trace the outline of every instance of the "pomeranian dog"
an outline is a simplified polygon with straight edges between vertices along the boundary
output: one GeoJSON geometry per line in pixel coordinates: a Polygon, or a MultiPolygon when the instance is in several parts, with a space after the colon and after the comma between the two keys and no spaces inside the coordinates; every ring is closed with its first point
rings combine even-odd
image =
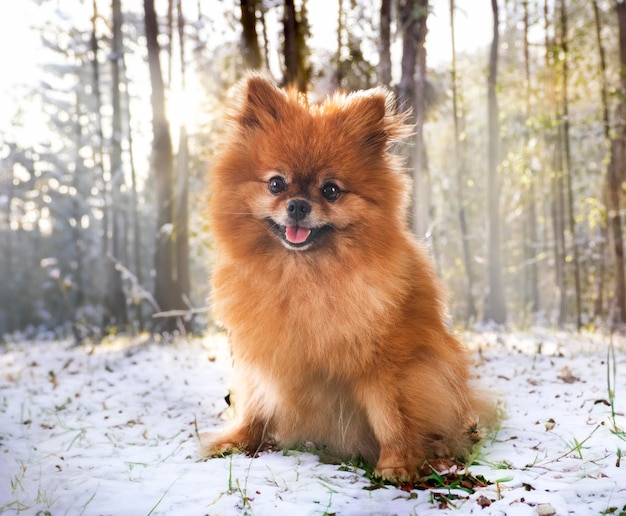
{"type": "Polygon", "coordinates": [[[398,158],[390,153],[390,144],[411,133],[405,115],[393,113],[394,98],[382,89],[335,95],[318,105],[310,105],[305,97],[294,91],[284,91],[260,75],[249,75],[240,87],[240,103],[232,118],[227,143],[212,169],[210,223],[219,256],[212,275],[214,313],[228,333],[233,353],[235,421],[221,433],[201,435],[204,452],[211,457],[233,450],[258,451],[269,438],[285,448],[309,442],[338,457],[360,457],[376,465],[376,475],[392,480],[411,480],[426,458],[462,455],[471,444],[481,404],[468,384],[467,357],[463,347],[446,328],[441,288],[426,254],[408,228],[409,182],[398,158]]]}

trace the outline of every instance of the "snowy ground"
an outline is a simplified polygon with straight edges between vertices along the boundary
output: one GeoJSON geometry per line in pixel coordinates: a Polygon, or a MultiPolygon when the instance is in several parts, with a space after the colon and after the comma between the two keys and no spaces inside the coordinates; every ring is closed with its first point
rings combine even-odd
{"type": "Polygon", "coordinates": [[[491,484],[470,494],[457,490],[406,491],[393,487],[369,490],[370,482],[357,467],[322,464],[316,456],[303,452],[268,452],[254,459],[241,455],[203,461],[198,458],[197,432],[220,426],[229,368],[227,346],[222,338],[164,345],[117,340],[94,347],[71,348],[67,342],[10,342],[0,347],[0,513],[7,514],[150,514],[298,514],[385,514],[472,513],[484,515],[626,514],[626,456],[618,466],[622,452],[626,454],[626,436],[615,427],[626,427],[626,342],[614,337],[615,360],[606,361],[609,337],[536,331],[531,333],[469,334],[464,337],[473,350],[474,374],[503,401],[507,417],[494,437],[486,442],[470,473],[484,476],[491,484]],[[445,510],[438,509],[447,497],[452,500],[445,510]],[[614,398],[609,393],[607,378],[611,381],[614,398]]]}

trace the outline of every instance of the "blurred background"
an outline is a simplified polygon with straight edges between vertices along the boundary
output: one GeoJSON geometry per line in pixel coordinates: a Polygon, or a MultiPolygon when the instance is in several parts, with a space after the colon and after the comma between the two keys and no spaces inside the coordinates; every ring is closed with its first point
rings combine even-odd
{"type": "Polygon", "coordinates": [[[219,143],[230,89],[250,68],[263,69],[283,85],[291,84],[318,100],[338,89],[353,90],[382,85],[396,92],[399,109],[412,108],[416,136],[395,150],[405,155],[414,183],[411,227],[425,241],[448,290],[452,320],[460,327],[494,324],[512,327],[618,328],[626,322],[623,245],[624,181],[626,166],[626,2],[620,0],[319,0],[0,0],[0,335],[97,337],[120,332],[204,331],[210,324],[210,270],[214,250],[204,212],[208,196],[206,176],[219,143]]]}

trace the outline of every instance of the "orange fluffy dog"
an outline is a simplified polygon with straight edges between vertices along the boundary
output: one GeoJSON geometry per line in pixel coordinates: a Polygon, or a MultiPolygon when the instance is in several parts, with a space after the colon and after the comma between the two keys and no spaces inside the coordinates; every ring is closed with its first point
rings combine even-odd
{"type": "Polygon", "coordinates": [[[424,460],[436,456],[451,456],[467,450],[476,417],[474,396],[467,382],[467,358],[461,344],[446,330],[441,289],[428,258],[407,226],[408,184],[396,158],[389,153],[390,144],[409,133],[403,116],[393,114],[391,95],[380,89],[332,97],[320,105],[311,105],[295,92],[285,92],[260,76],[252,75],[243,83],[241,103],[235,115],[227,144],[212,171],[210,221],[219,256],[213,275],[215,314],[228,331],[234,358],[234,392],[236,421],[221,433],[201,436],[206,454],[215,455],[233,449],[258,450],[270,436],[286,448],[309,440],[343,457],[360,456],[376,465],[377,475],[392,479],[410,479],[424,460]]]}

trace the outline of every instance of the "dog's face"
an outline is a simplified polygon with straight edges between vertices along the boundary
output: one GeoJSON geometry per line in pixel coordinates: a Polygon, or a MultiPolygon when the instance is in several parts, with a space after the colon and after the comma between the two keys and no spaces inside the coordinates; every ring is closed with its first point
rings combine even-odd
{"type": "Polygon", "coordinates": [[[218,204],[239,219],[231,227],[228,237],[254,241],[257,250],[278,246],[293,252],[334,249],[339,245],[368,245],[363,241],[402,214],[406,187],[399,173],[392,169],[388,145],[404,128],[400,119],[388,113],[388,96],[381,90],[331,98],[320,105],[310,106],[294,92],[286,93],[264,79],[254,76],[245,85],[243,103],[235,115],[236,130],[228,148],[227,170],[217,169],[218,204]],[[228,198],[220,194],[222,190],[228,191],[228,198]]]}
{"type": "Polygon", "coordinates": [[[255,203],[260,210],[259,215],[266,215],[265,219],[270,229],[288,250],[305,250],[323,242],[325,238],[333,237],[330,233],[344,230],[352,221],[351,211],[357,209],[358,199],[345,199],[346,196],[355,195],[348,191],[344,183],[330,172],[307,178],[303,174],[293,173],[281,169],[268,171],[261,181],[267,188],[266,198],[255,203]]]}

